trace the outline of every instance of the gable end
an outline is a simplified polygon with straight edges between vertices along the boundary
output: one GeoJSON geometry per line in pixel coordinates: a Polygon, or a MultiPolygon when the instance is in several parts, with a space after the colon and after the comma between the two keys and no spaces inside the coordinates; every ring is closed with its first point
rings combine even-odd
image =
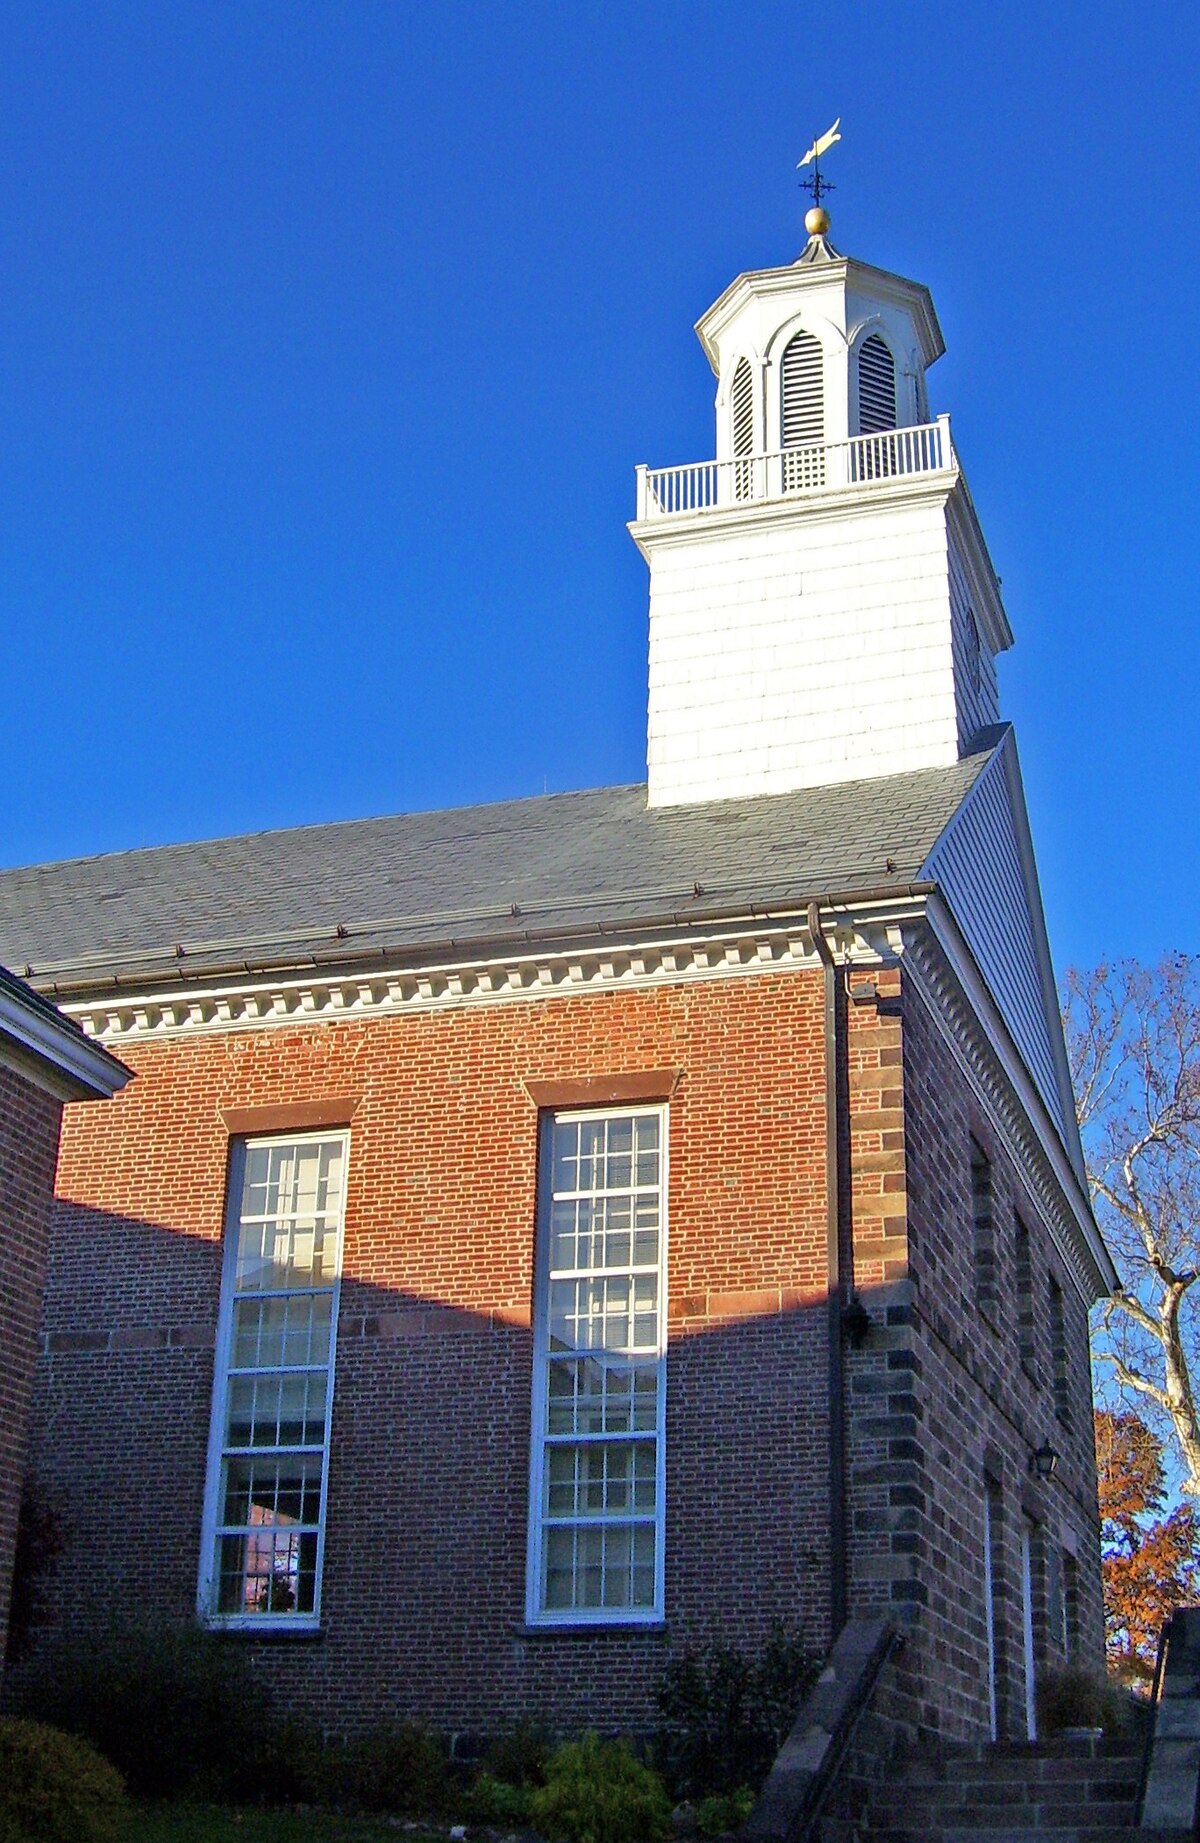
{"type": "Polygon", "coordinates": [[[1071,1158],[1077,1173],[1082,1177],[1082,1162],[1055,984],[1013,733],[1008,729],[984,771],[929,856],[922,873],[938,884],[1071,1158]]]}

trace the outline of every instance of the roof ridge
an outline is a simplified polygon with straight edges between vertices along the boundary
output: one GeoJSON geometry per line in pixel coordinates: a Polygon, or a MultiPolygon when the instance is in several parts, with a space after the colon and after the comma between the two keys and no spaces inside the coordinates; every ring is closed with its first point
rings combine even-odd
{"type": "Polygon", "coordinates": [[[645,781],[543,793],[441,807],[421,808],[342,819],[311,821],[294,825],[266,827],[256,830],[173,840],[158,844],[130,846],[112,850],[0,867],[0,880],[26,872],[58,870],[120,860],[255,841],[414,820],[444,818],[457,813],[492,812],[501,807],[527,807],[603,794],[631,793],[645,790],[645,781]]]}

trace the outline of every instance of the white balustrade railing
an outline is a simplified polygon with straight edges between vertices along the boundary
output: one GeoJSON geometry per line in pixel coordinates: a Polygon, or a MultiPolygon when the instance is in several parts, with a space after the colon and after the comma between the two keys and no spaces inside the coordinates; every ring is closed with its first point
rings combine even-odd
{"type": "Polygon", "coordinates": [[[956,464],[947,415],[932,423],[859,436],[842,442],[799,446],[772,453],[659,469],[637,468],[637,519],[653,519],[840,489],[954,468],[956,464]]]}

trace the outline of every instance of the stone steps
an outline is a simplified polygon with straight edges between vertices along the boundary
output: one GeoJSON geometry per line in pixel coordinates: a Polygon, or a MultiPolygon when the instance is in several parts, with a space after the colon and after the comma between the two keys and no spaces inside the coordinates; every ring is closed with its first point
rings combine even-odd
{"type": "Polygon", "coordinates": [[[1054,1843],[1191,1843],[1191,1830],[1144,1830],[1133,1823],[1107,1823],[1089,1812],[1086,1822],[1045,1825],[1036,1814],[1021,1814],[1014,1824],[1014,1814],[998,1815],[995,1823],[976,1824],[972,1815],[964,1815],[964,1821],[952,1819],[930,1823],[907,1811],[902,1824],[882,1823],[873,1815],[858,1825],[822,1832],[822,1843],[883,1843],[1034,1843],[1034,1839],[1051,1837],[1054,1843]]]}
{"type": "Polygon", "coordinates": [[[893,1761],[886,1786],[876,1793],[865,1818],[856,1824],[833,1818],[822,1826],[822,1843],[1032,1843],[1039,1838],[1054,1843],[1191,1843],[1188,1831],[1149,1831],[1134,1826],[1143,1752],[1138,1743],[1081,1740],[1031,1744],[940,1744],[893,1761]]]}

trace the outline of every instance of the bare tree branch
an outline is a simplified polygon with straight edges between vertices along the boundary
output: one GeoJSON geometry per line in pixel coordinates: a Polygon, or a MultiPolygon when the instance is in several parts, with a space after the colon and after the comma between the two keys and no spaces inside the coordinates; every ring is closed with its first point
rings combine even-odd
{"type": "Polygon", "coordinates": [[[1200,1309],[1192,1302],[1200,1260],[1200,959],[1176,954],[1152,969],[1129,963],[1069,973],[1065,986],[1063,1015],[1094,1208],[1124,1281],[1106,1303],[1101,1315],[1103,1346],[1097,1353],[1119,1388],[1132,1392],[1157,1409],[1183,1468],[1185,1493],[1200,1498],[1200,1422],[1193,1385],[1194,1367],[1200,1363],[1200,1309]]]}

